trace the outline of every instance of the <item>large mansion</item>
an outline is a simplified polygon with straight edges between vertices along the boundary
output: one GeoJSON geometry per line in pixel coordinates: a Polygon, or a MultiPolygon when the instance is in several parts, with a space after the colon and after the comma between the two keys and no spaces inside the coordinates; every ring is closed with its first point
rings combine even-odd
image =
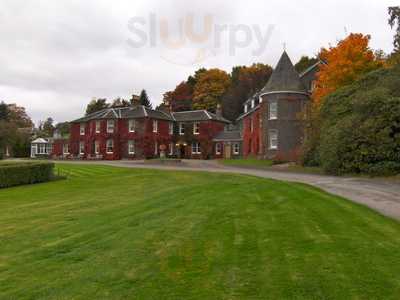
{"type": "Polygon", "coordinates": [[[35,140],[32,144],[31,156],[48,155],[58,159],[97,159],[105,160],[138,159],[161,157],[192,158],[196,159],[245,157],[252,156],[263,158],[275,158],[291,160],[296,157],[303,139],[302,116],[309,98],[318,64],[314,65],[299,76],[286,52],[284,52],[265,87],[244,103],[243,114],[233,123],[224,118],[219,107],[215,113],[204,110],[173,112],[165,110],[155,110],[139,105],[135,105],[131,107],[109,108],[91,114],[71,122],[70,135],[68,139],[56,138],[52,141],[41,139],[35,140]]]}

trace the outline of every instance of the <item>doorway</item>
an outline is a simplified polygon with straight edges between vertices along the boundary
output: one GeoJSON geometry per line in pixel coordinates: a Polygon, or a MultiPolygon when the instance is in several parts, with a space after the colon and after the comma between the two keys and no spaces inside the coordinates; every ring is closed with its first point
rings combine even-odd
{"type": "Polygon", "coordinates": [[[226,159],[230,159],[231,157],[231,145],[230,143],[226,143],[224,146],[224,158],[226,159]]]}

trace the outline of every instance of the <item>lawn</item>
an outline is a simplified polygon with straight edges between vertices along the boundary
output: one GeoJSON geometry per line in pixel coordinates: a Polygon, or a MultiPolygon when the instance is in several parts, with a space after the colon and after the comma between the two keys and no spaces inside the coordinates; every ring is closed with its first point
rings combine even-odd
{"type": "Polygon", "coordinates": [[[262,160],[254,158],[248,158],[244,159],[225,159],[219,160],[219,162],[226,166],[245,167],[258,167],[256,168],[265,167],[271,167],[274,163],[270,160],[262,160]]]}
{"type": "Polygon", "coordinates": [[[63,172],[70,174],[67,180],[0,190],[0,299],[243,299],[398,299],[400,294],[400,224],[366,208],[307,186],[239,175],[123,169],[101,166],[73,165],[59,165],[63,172]]]}

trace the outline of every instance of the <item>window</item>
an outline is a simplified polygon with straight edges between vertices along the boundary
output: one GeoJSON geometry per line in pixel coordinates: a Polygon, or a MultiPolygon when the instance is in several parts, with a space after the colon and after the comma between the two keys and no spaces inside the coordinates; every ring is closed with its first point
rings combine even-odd
{"type": "Polygon", "coordinates": [[[171,121],[169,124],[169,134],[172,135],[173,135],[173,131],[174,127],[173,129],[173,124],[171,121]]]}
{"type": "Polygon", "coordinates": [[[114,132],[114,128],[115,124],[114,120],[107,120],[107,133],[112,133],[114,132]]]}
{"type": "Polygon", "coordinates": [[[180,135],[184,135],[185,133],[185,124],[183,123],[179,123],[179,133],[180,135]]]}
{"type": "Polygon", "coordinates": [[[128,122],[128,128],[130,133],[135,132],[136,126],[136,121],[134,119],[130,119],[128,122]]]}
{"type": "Polygon", "coordinates": [[[112,152],[113,154],[113,149],[114,143],[112,139],[108,139],[110,140],[107,140],[107,143],[106,152],[111,154],[112,152]]]}
{"type": "Polygon", "coordinates": [[[255,101],[253,98],[251,101],[251,108],[254,108],[255,106],[255,101]]]}
{"type": "Polygon", "coordinates": [[[101,123],[98,119],[95,124],[95,133],[100,133],[101,129],[101,123]]]}
{"type": "Polygon", "coordinates": [[[85,135],[85,125],[86,124],[82,123],[80,125],[80,135],[85,135]]]}
{"type": "Polygon", "coordinates": [[[158,121],[157,120],[153,120],[153,132],[156,133],[158,132],[158,121]]]}
{"type": "Polygon", "coordinates": [[[273,150],[276,149],[278,149],[278,131],[276,130],[269,130],[269,148],[273,150]]]}
{"type": "Polygon", "coordinates": [[[38,144],[38,154],[46,154],[46,144],[38,144]]]}
{"type": "Polygon", "coordinates": [[[200,127],[198,122],[195,122],[193,125],[193,134],[198,135],[199,133],[199,127],[200,127]]]}
{"type": "Polygon", "coordinates": [[[198,142],[193,142],[192,145],[192,154],[201,154],[200,147],[200,143],[198,142]]]}
{"type": "Polygon", "coordinates": [[[174,144],[171,142],[169,145],[169,155],[171,155],[171,157],[174,153],[174,144]]]}
{"type": "Polygon", "coordinates": [[[63,154],[69,154],[69,144],[67,143],[65,144],[63,144],[63,154]]]}
{"type": "Polygon", "coordinates": [[[220,155],[222,150],[221,143],[216,143],[216,149],[215,147],[216,150],[215,151],[216,155],[220,155]]]}
{"type": "Polygon", "coordinates": [[[133,140],[129,140],[128,143],[128,152],[130,155],[135,154],[135,141],[133,140]]]}
{"type": "Polygon", "coordinates": [[[278,106],[277,101],[271,101],[269,104],[269,120],[274,120],[278,118],[278,106]]]}
{"type": "Polygon", "coordinates": [[[234,143],[233,146],[233,154],[238,155],[240,152],[240,144],[238,143],[234,143]]]}
{"type": "Polygon", "coordinates": [[[247,104],[245,105],[244,106],[244,112],[247,113],[248,112],[248,108],[247,104]]]}
{"type": "Polygon", "coordinates": [[[94,144],[94,152],[96,155],[100,153],[100,145],[99,141],[95,141],[94,144]]]}
{"type": "Polygon", "coordinates": [[[158,153],[158,143],[156,140],[154,146],[155,146],[154,149],[154,154],[157,155],[158,153]]]}
{"type": "Polygon", "coordinates": [[[250,121],[250,132],[253,132],[253,117],[251,117],[249,123],[250,121]]]}
{"type": "Polygon", "coordinates": [[[79,154],[83,155],[85,152],[85,144],[82,140],[79,144],[79,154]]]}

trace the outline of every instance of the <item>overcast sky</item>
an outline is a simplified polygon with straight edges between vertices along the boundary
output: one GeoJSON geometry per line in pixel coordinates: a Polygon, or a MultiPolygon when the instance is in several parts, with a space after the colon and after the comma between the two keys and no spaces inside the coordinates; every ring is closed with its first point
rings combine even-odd
{"type": "Polygon", "coordinates": [[[387,24],[387,6],[398,5],[398,1],[380,0],[296,0],[225,1],[211,0],[192,1],[106,0],[0,0],[0,100],[25,106],[29,114],[35,122],[50,116],[57,121],[71,120],[82,115],[86,105],[93,97],[113,99],[117,97],[129,98],[132,93],[138,94],[142,88],[146,89],[153,103],[158,104],[162,99],[163,93],[174,88],[177,84],[200,67],[218,67],[229,72],[234,65],[248,65],[258,61],[275,66],[285,44],[288,53],[295,63],[302,55],[315,55],[322,46],[328,47],[351,32],[359,32],[372,35],[371,47],[391,53],[393,32],[387,24]],[[194,20],[194,26],[190,26],[190,17],[194,20]]]}

